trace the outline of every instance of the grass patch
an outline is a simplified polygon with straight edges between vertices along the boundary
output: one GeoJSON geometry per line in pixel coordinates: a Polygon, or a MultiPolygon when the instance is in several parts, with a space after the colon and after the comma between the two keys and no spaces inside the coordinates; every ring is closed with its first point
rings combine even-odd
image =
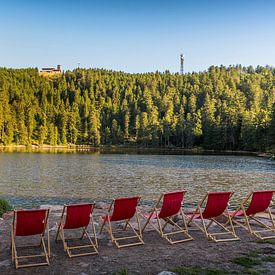
{"type": "Polygon", "coordinates": [[[273,239],[274,240],[270,239],[266,239],[268,240],[262,240],[258,241],[259,243],[264,244],[275,244],[275,240],[273,239]]]}
{"type": "Polygon", "coordinates": [[[275,262],[275,256],[266,256],[262,258],[262,261],[267,262],[275,262]]]}
{"type": "Polygon", "coordinates": [[[4,199],[0,199],[0,216],[1,218],[3,214],[7,212],[12,210],[12,206],[4,199]]]}
{"type": "Polygon", "coordinates": [[[251,257],[259,257],[261,252],[259,251],[251,251],[247,254],[246,255],[246,256],[251,257]]]}
{"type": "Polygon", "coordinates": [[[245,268],[243,270],[236,274],[244,275],[242,274],[251,275],[261,275],[263,274],[262,270],[257,271],[245,268]]]}
{"type": "Polygon", "coordinates": [[[119,271],[113,273],[113,275],[129,275],[129,273],[127,269],[123,269],[119,271]]]}
{"type": "Polygon", "coordinates": [[[192,267],[179,267],[172,270],[172,271],[179,275],[224,275],[229,274],[228,272],[224,270],[208,268],[192,267]]]}
{"type": "Polygon", "coordinates": [[[252,256],[252,257],[248,255],[244,256],[241,256],[237,258],[233,259],[233,261],[234,263],[242,266],[246,268],[251,268],[257,265],[260,265],[261,264],[261,260],[252,256]]]}

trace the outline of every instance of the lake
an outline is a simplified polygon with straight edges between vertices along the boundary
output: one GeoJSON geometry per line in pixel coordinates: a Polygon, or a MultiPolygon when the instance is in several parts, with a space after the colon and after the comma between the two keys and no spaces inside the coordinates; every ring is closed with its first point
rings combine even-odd
{"type": "Polygon", "coordinates": [[[92,200],[98,200],[108,201],[114,197],[137,195],[141,195],[143,203],[150,203],[158,197],[161,192],[183,189],[187,190],[185,202],[189,204],[196,204],[207,191],[234,191],[233,204],[236,204],[252,190],[261,189],[275,189],[275,162],[267,159],[248,156],[180,155],[147,155],[133,154],[67,153],[63,154],[43,153],[9,153],[1,152],[0,157],[0,197],[6,198],[16,207],[32,207],[42,204],[56,204],[92,200]]]}

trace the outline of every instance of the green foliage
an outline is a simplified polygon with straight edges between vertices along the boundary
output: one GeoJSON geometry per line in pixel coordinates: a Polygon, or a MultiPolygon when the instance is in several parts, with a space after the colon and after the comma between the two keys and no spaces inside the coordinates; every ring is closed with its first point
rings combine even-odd
{"type": "Polygon", "coordinates": [[[251,268],[257,265],[260,265],[261,264],[261,260],[257,258],[253,257],[255,256],[246,255],[245,256],[241,256],[234,259],[233,262],[246,268],[251,268]]]}
{"type": "MultiPolygon", "coordinates": [[[[262,267],[263,263],[268,262],[272,263],[275,262],[275,256],[271,255],[272,256],[267,256],[261,251],[251,251],[247,254],[235,258],[231,261],[243,267],[243,270],[236,274],[247,274],[256,275],[260,274],[269,273],[270,269],[263,269],[262,267]]],[[[264,241],[258,241],[258,243],[262,243],[263,244],[273,240],[266,240],[264,241]]],[[[269,243],[273,245],[274,242],[269,243]]]]}
{"type": "Polygon", "coordinates": [[[222,275],[229,274],[228,272],[223,270],[217,269],[208,268],[194,267],[180,267],[176,268],[172,271],[179,275],[222,275]]]}
{"type": "Polygon", "coordinates": [[[225,150],[255,150],[259,151],[274,150],[275,146],[275,69],[271,67],[246,68],[239,66],[232,66],[227,68],[223,66],[217,67],[212,66],[207,71],[182,75],[167,72],[161,73],[130,74],[99,69],[78,69],[66,72],[61,76],[53,78],[47,78],[40,75],[36,69],[12,69],[0,68],[0,144],[48,144],[52,145],[65,144],[89,144],[95,146],[103,145],[132,144],[146,146],[191,148],[200,146],[206,149],[225,150]]]}
{"type": "Polygon", "coordinates": [[[0,199],[0,216],[1,218],[3,214],[7,212],[12,210],[12,206],[5,200],[4,199],[0,199]]]}
{"type": "Polygon", "coordinates": [[[262,258],[262,261],[267,262],[275,262],[275,256],[266,256],[262,258]]]}
{"type": "Polygon", "coordinates": [[[266,240],[261,240],[257,241],[258,243],[265,244],[274,244],[275,246],[275,240],[273,239],[264,239],[266,240]]]}
{"type": "Polygon", "coordinates": [[[123,269],[119,271],[113,273],[113,275],[129,275],[129,273],[127,269],[123,269]]]}

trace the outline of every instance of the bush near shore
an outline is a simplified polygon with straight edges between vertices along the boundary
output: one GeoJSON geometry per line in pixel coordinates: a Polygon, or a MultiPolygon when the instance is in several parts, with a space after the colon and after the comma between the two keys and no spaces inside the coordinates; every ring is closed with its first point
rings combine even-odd
{"type": "Polygon", "coordinates": [[[4,213],[8,212],[12,210],[12,207],[7,200],[3,199],[0,199],[0,217],[2,217],[4,213]]]}

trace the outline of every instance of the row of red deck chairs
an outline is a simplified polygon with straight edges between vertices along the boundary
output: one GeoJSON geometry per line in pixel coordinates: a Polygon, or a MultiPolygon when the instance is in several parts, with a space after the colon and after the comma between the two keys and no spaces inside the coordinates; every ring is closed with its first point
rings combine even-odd
{"type": "MultiPolygon", "coordinates": [[[[161,195],[152,211],[148,213],[142,213],[137,209],[140,198],[139,196],[114,199],[107,211],[106,215],[102,217],[102,222],[100,233],[106,228],[113,243],[119,248],[144,244],[143,237],[144,232],[147,226],[150,226],[158,232],[162,238],[166,239],[171,244],[179,243],[193,240],[193,237],[189,234],[190,230],[188,226],[192,224],[197,228],[204,232],[207,238],[215,242],[240,240],[235,231],[235,226],[240,226],[248,230],[248,232],[259,239],[275,238],[275,230],[274,215],[271,211],[270,207],[275,191],[270,190],[268,191],[255,191],[250,193],[235,212],[230,212],[228,209],[229,200],[233,194],[232,192],[208,192],[192,213],[184,213],[182,208],[183,198],[186,191],[169,192],[161,195]],[[117,236],[118,232],[113,228],[114,222],[123,222],[123,232],[130,230],[132,235],[117,236]],[[265,218],[269,219],[264,223],[255,216],[259,214],[265,212],[265,218]],[[145,224],[141,228],[140,219],[140,214],[145,220],[145,224]],[[133,219],[136,219],[136,225],[132,224],[133,219]]],[[[15,210],[12,228],[12,259],[15,263],[15,268],[44,265],[49,265],[50,249],[50,243],[48,219],[49,217],[49,209],[36,209],[34,210],[15,210]],[[32,236],[37,234],[40,238],[39,246],[42,246],[42,253],[37,255],[31,255],[19,256],[16,244],[16,237],[23,236],[32,236]],[[27,263],[24,261],[38,257],[44,257],[43,262],[27,263]],[[47,244],[44,237],[47,236],[47,244]]],[[[63,243],[64,249],[70,257],[93,255],[99,254],[97,237],[93,217],[93,210],[95,205],[91,203],[80,204],[64,205],[60,221],[57,225],[56,241],[60,238],[63,243]],[[68,246],[68,240],[65,236],[65,231],[69,232],[69,229],[77,229],[81,231],[81,240],[85,235],[89,244],[73,246],[68,246]],[[91,225],[92,231],[92,236],[87,231],[88,225],[91,225]],[[87,251],[78,253],[74,251],[83,251],[83,249],[87,251]]]]}

